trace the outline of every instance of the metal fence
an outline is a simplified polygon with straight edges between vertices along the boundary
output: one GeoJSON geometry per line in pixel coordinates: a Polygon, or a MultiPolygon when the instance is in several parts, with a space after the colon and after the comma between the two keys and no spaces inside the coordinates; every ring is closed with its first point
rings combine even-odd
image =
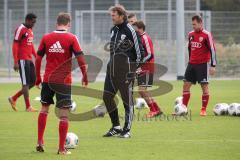
{"type": "MultiPolygon", "coordinates": [[[[165,64],[169,70],[169,74],[176,75],[176,34],[178,26],[176,23],[176,0],[100,0],[40,0],[0,0],[0,32],[4,34],[0,34],[0,77],[7,76],[11,77],[16,75],[12,69],[12,64],[11,45],[14,31],[19,24],[23,22],[24,16],[27,12],[32,12],[36,13],[38,17],[36,26],[34,28],[34,42],[37,47],[42,36],[46,33],[55,29],[56,17],[59,12],[66,11],[70,12],[73,18],[71,31],[77,34],[81,42],[82,48],[89,54],[95,55],[107,62],[109,55],[104,49],[104,45],[109,39],[109,32],[111,25],[110,18],[107,11],[110,6],[119,3],[125,6],[128,11],[136,13],[139,19],[143,19],[146,23],[147,31],[153,40],[157,63],[165,64]]],[[[196,13],[203,13],[205,27],[212,32],[217,44],[217,53],[219,53],[218,60],[220,64],[219,68],[218,77],[238,77],[240,73],[238,62],[240,59],[239,52],[240,54],[240,12],[222,12],[200,11],[200,0],[185,0],[185,36],[191,29],[191,16],[196,13]]],[[[187,61],[187,48],[185,51],[187,61]]],[[[105,72],[105,67],[101,70],[105,72]]]]}
{"type": "MultiPolygon", "coordinates": [[[[146,30],[151,37],[153,41],[155,48],[155,61],[168,67],[168,73],[176,73],[176,26],[177,28],[176,19],[176,11],[172,10],[146,10],[142,11],[136,10],[128,10],[132,13],[135,13],[139,19],[143,19],[145,21],[147,28],[146,30]]],[[[109,17],[108,11],[104,10],[97,10],[93,11],[89,10],[81,11],[75,10],[75,29],[76,34],[79,38],[81,43],[90,54],[94,53],[96,55],[107,61],[108,57],[108,52],[104,51],[104,46],[109,40],[109,36],[110,30],[112,23],[109,17]],[[95,47],[91,46],[94,45],[95,47]]],[[[194,10],[185,11],[185,27],[186,33],[191,31],[191,17],[197,12],[194,10]]],[[[203,16],[205,27],[209,30],[211,30],[210,17],[210,11],[199,11],[203,16]]],[[[106,68],[104,66],[103,70],[106,68]]]]}

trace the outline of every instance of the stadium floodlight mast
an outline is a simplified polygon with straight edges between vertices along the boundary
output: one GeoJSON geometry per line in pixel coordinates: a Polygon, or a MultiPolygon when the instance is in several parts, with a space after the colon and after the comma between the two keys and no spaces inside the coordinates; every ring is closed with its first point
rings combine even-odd
{"type": "Polygon", "coordinates": [[[177,80],[180,80],[184,78],[185,62],[185,45],[184,41],[185,41],[184,35],[185,31],[184,26],[184,0],[177,0],[176,3],[176,38],[176,45],[177,63],[177,80]]]}

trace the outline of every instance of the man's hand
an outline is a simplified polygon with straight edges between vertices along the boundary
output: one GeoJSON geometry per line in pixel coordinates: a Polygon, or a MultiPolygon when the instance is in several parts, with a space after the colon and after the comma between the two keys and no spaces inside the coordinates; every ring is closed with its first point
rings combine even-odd
{"type": "Polygon", "coordinates": [[[88,83],[87,70],[87,64],[86,63],[83,55],[78,56],[76,57],[78,62],[78,64],[82,73],[82,77],[83,75],[82,80],[82,85],[83,87],[87,87],[88,83]]]}
{"type": "Polygon", "coordinates": [[[38,89],[40,89],[40,85],[42,82],[41,76],[37,76],[37,78],[35,84],[38,89]]]}
{"type": "Polygon", "coordinates": [[[136,74],[140,74],[142,71],[141,67],[139,67],[138,69],[137,67],[136,74]]]}
{"type": "Polygon", "coordinates": [[[210,67],[209,70],[210,75],[214,75],[216,71],[215,67],[210,67]]]}
{"type": "Polygon", "coordinates": [[[87,87],[88,83],[88,79],[87,75],[84,75],[82,79],[82,85],[83,87],[87,87]]]}
{"type": "Polygon", "coordinates": [[[14,63],[14,68],[13,66],[14,71],[18,72],[19,70],[19,64],[18,63],[14,63]]]}

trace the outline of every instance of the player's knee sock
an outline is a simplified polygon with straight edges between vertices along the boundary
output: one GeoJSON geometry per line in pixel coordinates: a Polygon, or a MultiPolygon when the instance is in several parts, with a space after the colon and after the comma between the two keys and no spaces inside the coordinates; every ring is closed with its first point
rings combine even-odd
{"type": "Polygon", "coordinates": [[[30,101],[29,97],[25,98],[24,97],[26,108],[27,110],[30,106],[31,107],[30,101]]]}
{"type": "Polygon", "coordinates": [[[147,103],[147,104],[151,112],[156,112],[156,109],[153,102],[148,103],[150,102],[147,103]]]}
{"type": "Polygon", "coordinates": [[[187,108],[188,104],[190,97],[190,92],[188,91],[183,91],[183,96],[182,94],[183,98],[183,103],[187,108]]]}
{"type": "Polygon", "coordinates": [[[66,148],[64,146],[65,144],[66,138],[68,130],[68,118],[66,117],[61,117],[59,123],[59,150],[62,151],[66,148]]]}
{"type": "Polygon", "coordinates": [[[208,104],[209,98],[209,94],[203,94],[202,97],[202,110],[206,110],[208,104]]]}
{"type": "Polygon", "coordinates": [[[44,143],[43,137],[46,125],[47,118],[48,114],[48,112],[40,112],[38,118],[38,144],[43,145],[44,143]]]}
{"type": "Polygon", "coordinates": [[[156,112],[157,111],[155,106],[153,100],[144,93],[146,92],[140,92],[141,97],[145,100],[151,112],[156,112]]]}
{"type": "Polygon", "coordinates": [[[15,102],[22,94],[22,91],[21,90],[19,91],[14,95],[13,94],[12,98],[15,102]]]}
{"type": "Polygon", "coordinates": [[[153,102],[153,106],[154,104],[155,111],[160,112],[161,112],[161,110],[157,103],[154,101],[153,102]]]}

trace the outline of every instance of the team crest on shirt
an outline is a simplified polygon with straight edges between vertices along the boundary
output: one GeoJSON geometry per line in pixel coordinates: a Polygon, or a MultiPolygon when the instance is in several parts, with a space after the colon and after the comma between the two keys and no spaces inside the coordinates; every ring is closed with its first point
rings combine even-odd
{"type": "Polygon", "coordinates": [[[121,40],[124,40],[126,37],[126,35],[124,34],[121,35],[121,40]]]}
{"type": "Polygon", "coordinates": [[[199,37],[199,42],[202,42],[203,41],[203,37],[199,37]]]}
{"type": "Polygon", "coordinates": [[[32,43],[33,41],[33,37],[29,37],[27,40],[28,43],[32,43]]]}

